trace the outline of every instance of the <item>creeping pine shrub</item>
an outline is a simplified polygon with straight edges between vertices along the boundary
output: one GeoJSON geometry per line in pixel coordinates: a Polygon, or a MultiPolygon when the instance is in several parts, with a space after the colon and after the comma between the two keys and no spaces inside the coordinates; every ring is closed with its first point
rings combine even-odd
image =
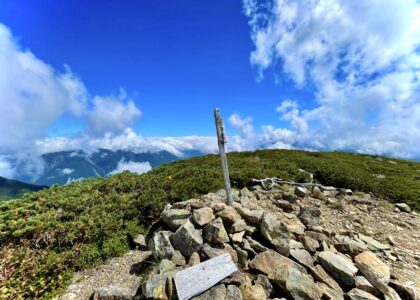
{"type": "MultiPolygon", "coordinates": [[[[0,202],[0,275],[0,299],[48,299],[63,290],[74,272],[101,263],[105,260],[122,254],[129,249],[129,241],[138,233],[146,233],[151,224],[157,220],[165,204],[193,198],[223,188],[223,179],[220,166],[220,158],[216,155],[208,155],[163,165],[150,172],[140,175],[124,172],[105,179],[101,178],[89,179],[62,187],[56,186],[34,193],[26,194],[22,199],[0,202]]],[[[261,150],[253,152],[229,153],[228,159],[232,185],[238,189],[252,184],[252,178],[278,177],[283,179],[303,182],[308,180],[308,174],[298,171],[302,169],[312,173],[316,182],[378,195],[393,201],[405,202],[414,208],[420,209],[420,172],[420,163],[393,159],[394,163],[388,163],[389,159],[347,153],[331,152],[327,153],[284,150],[261,150]],[[374,174],[384,175],[379,177],[374,174]]]]}

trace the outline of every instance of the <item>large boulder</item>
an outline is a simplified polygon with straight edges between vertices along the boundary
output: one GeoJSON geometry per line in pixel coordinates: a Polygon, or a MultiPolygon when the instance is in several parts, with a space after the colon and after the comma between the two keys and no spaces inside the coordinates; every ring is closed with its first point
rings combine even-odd
{"type": "Polygon", "coordinates": [[[302,223],[306,226],[311,227],[318,226],[320,221],[321,212],[319,208],[315,206],[307,206],[302,208],[298,216],[302,223]]]}
{"type": "Polygon", "coordinates": [[[281,254],[288,256],[290,249],[290,233],[286,226],[278,221],[272,213],[266,212],[263,215],[260,225],[260,233],[266,240],[270,242],[277,251],[281,254]]]}
{"type": "Polygon", "coordinates": [[[204,227],[203,232],[203,236],[205,240],[209,242],[222,244],[225,243],[229,242],[229,237],[223,224],[223,220],[219,217],[208,224],[204,227]]]}
{"type": "Polygon", "coordinates": [[[329,251],[325,251],[318,254],[318,260],[322,267],[337,281],[341,284],[345,286],[349,287],[353,286],[354,282],[354,277],[358,270],[351,260],[339,254],[329,251]]]}
{"type": "Polygon", "coordinates": [[[202,230],[196,229],[191,221],[187,220],[175,233],[170,236],[170,240],[175,250],[179,250],[186,258],[189,258],[193,252],[199,252],[200,249],[203,243],[202,230]]]}

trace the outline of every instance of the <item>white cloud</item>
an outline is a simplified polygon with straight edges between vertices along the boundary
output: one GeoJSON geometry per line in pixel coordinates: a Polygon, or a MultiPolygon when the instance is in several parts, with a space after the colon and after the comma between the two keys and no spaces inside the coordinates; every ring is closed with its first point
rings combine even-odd
{"type": "Polygon", "coordinates": [[[129,171],[133,173],[142,174],[152,170],[152,168],[149,162],[148,161],[144,162],[140,162],[126,161],[122,158],[118,163],[118,165],[116,169],[109,173],[109,175],[120,173],[124,171],[129,171]]]}
{"type": "Polygon", "coordinates": [[[0,175],[1,177],[12,178],[15,174],[15,170],[8,160],[7,158],[0,156],[0,175]]]}
{"type": "Polygon", "coordinates": [[[120,132],[136,123],[141,116],[141,111],[138,109],[133,101],[124,102],[123,97],[118,98],[112,97],[101,97],[97,96],[92,100],[94,107],[89,114],[88,124],[89,124],[89,131],[96,135],[101,135],[110,132],[120,132]]]}
{"type": "Polygon", "coordinates": [[[250,61],[259,71],[259,80],[270,70],[274,70],[277,79],[279,72],[293,80],[298,88],[313,87],[315,107],[307,110],[300,110],[296,101],[284,100],[277,110],[281,115],[281,119],[290,122],[295,139],[290,146],[330,150],[348,150],[413,158],[420,157],[420,150],[417,144],[420,139],[420,5],[416,0],[365,1],[349,1],[331,0],[309,1],[275,0],[262,4],[254,0],[244,0],[244,12],[249,18],[252,39],[256,48],[251,54],[250,61]]]}
{"type": "Polygon", "coordinates": [[[75,170],[70,168],[63,168],[65,169],[61,169],[60,172],[62,175],[68,175],[72,174],[75,170]]]}

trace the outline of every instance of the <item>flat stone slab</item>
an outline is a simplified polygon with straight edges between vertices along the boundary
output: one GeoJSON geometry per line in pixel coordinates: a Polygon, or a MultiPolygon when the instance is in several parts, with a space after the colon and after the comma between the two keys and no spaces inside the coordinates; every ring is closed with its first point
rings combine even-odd
{"type": "Polygon", "coordinates": [[[227,277],[238,270],[232,259],[231,255],[226,253],[191,267],[178,272],[175,274],[174,279],[179,300],[187,300],[207,290],[215,285],[220,281],[227,277]]]}

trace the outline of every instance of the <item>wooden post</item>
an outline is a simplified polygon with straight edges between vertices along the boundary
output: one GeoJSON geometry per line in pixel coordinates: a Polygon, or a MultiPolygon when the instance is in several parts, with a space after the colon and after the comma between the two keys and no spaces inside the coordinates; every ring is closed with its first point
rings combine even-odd
{"type": "Polygon", "coordinates": [[[230,205],[233,203],[233,199],[232,199],[230,182],[229,175],[227,160],[225,149],[225,145],[227,142],[224,130],[224,125],[219,113],[219,109],[216,108],[214,111],[214,115],[217,133],[218,144],[219,148],[220,155],[223,174],[226,193],[227,204],[230,205]]]}

